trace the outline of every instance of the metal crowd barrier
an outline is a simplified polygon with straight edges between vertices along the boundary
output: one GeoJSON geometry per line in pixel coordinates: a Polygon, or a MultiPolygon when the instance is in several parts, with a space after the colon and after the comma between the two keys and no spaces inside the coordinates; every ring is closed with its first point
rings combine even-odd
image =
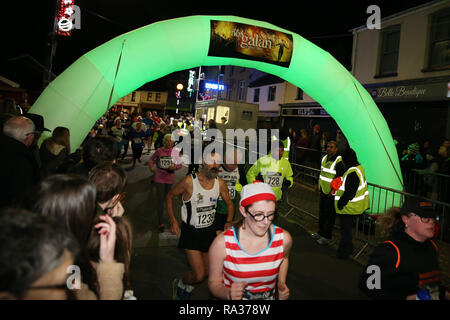
{"type": "MultiPolygon", "coordinates": [[[[354,238],[361,241],[365,244],[355,256],[356,259],[368,245],[374,245],[380,242],[379,233],[377,231],[376,220],[379,216],[387,214],[388,210],[395,206],[401,207],[406,197],[417,197],[425,201],[432,202],[439,214],[439,224],[440,226],[438,238],[442,241],[450,243],[450,203],[441,201],[427,197],[422,194],[418,194],[411,192],[407,192],[393,189],[368,182],[371,207],[364,213],[356,217],[355,235],[354,238]]],[[[319,192],[317,188],[320,171],[320,159],[325,153],[318,150],[308,148],[296,147],[298,149],[306,149],[310,155],[305,157],[305,164],[296,164],[295,152],[290,152],[290,161],[294,174],[294,181],[308,187],[318,193],[319,192]]],[[[291,214],[295,209],[313,218],[318,220],[318,211],[314,213],[298,206],[290,201],[290,192],[293,188],[288,188],[284,194],[285,203],[290,207],[287,213],[282,214],[286,217],[291,214]]],[[[232,146],[245,150],[245,159],[249,159],[250,152],[257,154],[258,158],[262,155],[257,151],[249,150],[247,141],[243,149],[241,145],[232,144],[232,146]]],[[[247,160],[244,168],[246,173],[251,165],[247,160]]],[[[449,192],[443,194],[448,196],[449,192]]],[[[218,141],[222,143],[225,141],[218,141]]]]}
{"type": "MultiPolygon", "coordinates": [[[[376,222],[377,218],[388,213],[390,208],[402,205],[406,197],[415,197],[432,203],[439,216],[439,231],[437,237],[439,240],[444,242],[450,246],[450,203],[447,203],[415,194],[393,189],[368,182],[371,207],[366,212],[361,215],[356,216],[354,239],[362,242],[362,245],[354,256],[355,261],[368,247],[375,246],[383,240],[380,235],[376,222]]],[[[303,186],[314,187],[314,191],[318,193],[317,187],[320,170],[318,169],[292,163],[291,164],[295,173],[295,180],[303,186]]],[[[314,213],[307,210],[296,205],[290,201],[291,196],[289,188],[286,195],[286,203],[291,209],[283,216],[287,217],[295,209],[317,220],[319,219],[318,212],[314,213]]],[[[340,228],[336,223],[335,228],[340,228]]]]}

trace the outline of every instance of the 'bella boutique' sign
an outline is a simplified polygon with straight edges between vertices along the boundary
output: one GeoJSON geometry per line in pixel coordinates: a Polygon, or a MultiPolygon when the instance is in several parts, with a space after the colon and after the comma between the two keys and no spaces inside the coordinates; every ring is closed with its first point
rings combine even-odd
{"type": "Polygon", "coordinates": [[[433,84],[398,86],[386,87],[371,88],[367,88],[372,97],[376,101],[409,101],[432,100],[445,100],[447,97],[447,83],[433,83],[433,84]]]}

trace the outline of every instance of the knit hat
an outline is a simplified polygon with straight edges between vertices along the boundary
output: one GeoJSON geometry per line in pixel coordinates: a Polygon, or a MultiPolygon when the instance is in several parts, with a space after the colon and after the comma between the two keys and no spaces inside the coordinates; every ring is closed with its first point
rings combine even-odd
{"type": "Polygon", "coordinates": [[[252,184],[248,184],[243,187],[241,193],[240,192],[241,197],[240,204],[241,206],[246,207],[250,205],[255,202],[263,200],[271,200],[276,202],[276,197],[274,192],[272,188],[268,184],[256,181],[252,184]]]}
{"type": "Polygon", "coordinates": [[[417,143],[413,143],[408,146],[408,150],[412,150],[418,152],[420,149],[420,145],[416,142],[417,143]]]}

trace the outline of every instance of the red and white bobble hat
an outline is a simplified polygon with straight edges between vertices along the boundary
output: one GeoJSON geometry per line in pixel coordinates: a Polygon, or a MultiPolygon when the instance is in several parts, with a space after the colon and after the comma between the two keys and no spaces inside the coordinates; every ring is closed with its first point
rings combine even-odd
{"type": "Polygon", "coordinates": [[[240,193],[241,197],[240,204],[241,206],[246,207],[251,204],[258,201],[265,200],[271,200],[276,202],[276,197],[271,186],[265,183],[258,181],[254,181],[253,184],[248,184],[243,187],[240,193]]]}

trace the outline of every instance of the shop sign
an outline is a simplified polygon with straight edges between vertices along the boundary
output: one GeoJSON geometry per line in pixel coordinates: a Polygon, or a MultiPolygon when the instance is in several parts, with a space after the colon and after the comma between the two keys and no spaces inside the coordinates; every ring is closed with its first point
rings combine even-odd
{"type": "Polygon", "coordinates": [[[435,100],[443,99],[448,98],[448,83],[432,83],[434,84],[416,85],[394,86],[387,87],[367,88],[367,89],[375,101],[412,101],[435,100]]]}

